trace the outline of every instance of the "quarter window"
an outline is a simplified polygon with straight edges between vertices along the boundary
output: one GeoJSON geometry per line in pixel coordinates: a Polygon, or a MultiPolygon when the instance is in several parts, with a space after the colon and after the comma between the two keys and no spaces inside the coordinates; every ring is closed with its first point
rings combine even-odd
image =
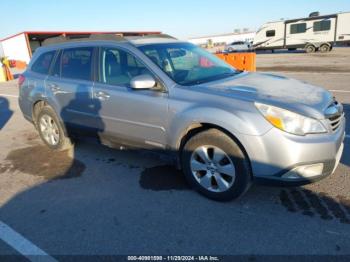
{"type": "Polygon", "coordinates": [[[270,30],[266,31],[266,37],[274,37],[275,35],[275,30],[270,30]]]}
{"type": "Polygon", "coordinates": [[[100,74],[99,81],[103,83],[112,85],[121,86],[130,86],[130,82],[132,78],[139,75],[146,74],[153,75],[136,57],[122,50],[116,49],[106,48],[102,49],[100,65],[100,74]]]}
{"type": "Polygon", "coordinates": [[[37,73],[44,74],[48,74],[50,67],[52,61],[55,54],[55,51],[51,51],[43,54],[38,57],[38,58],[34,63],[31,68],[32,71],[37,73]]]}
{"type": "Polygon", "coordinates": [[[69,49],[64,50],[62,55],[61,62],[61,76],[65,78],[69,78],[83,80],[91,80],[92,57],[93,49],[92,47],[83,47],[79,48],[75,48],[69,49]]]}
{"type": "Polygon", "coordinates": [[[326,31],[330,30],[331,26],[331,21],[329,20],[322,20],[324,21],[320,21],[314,22],[313,27],[313,31],[315,32],[322,31],[326,31]]]}
{"type": "Polygon", "coordinates": [[[297,24],[292,24],[290,27],[290,34],[294,34],[305,33],[306,31],[306,23],[301,23],[297,24]]]}

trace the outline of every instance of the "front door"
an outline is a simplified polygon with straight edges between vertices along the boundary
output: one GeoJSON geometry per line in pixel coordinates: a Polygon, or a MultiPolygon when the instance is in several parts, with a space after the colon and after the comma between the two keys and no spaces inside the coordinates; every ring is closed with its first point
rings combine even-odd
{"type": "Polygon", "coordinates": [[[102,48],[100,52],[99,67],[100,68],[99,79],[95,84],[93,90],[93,99],[96,106],[96,117],[103,126],[103,134],[112,138],[117,139],[121,142],[127,144],[131,144],[142,145],[146,147],[156,147],[161,148],[165,147],[166,141],[167,118],[168,102],[168,93],[160,90],[135,90],[130,87],[130,82],[133,77],[143,74],[149,74],[155,77],[138,59],[126,51],[114,47],[112,48],[102,48]]]}

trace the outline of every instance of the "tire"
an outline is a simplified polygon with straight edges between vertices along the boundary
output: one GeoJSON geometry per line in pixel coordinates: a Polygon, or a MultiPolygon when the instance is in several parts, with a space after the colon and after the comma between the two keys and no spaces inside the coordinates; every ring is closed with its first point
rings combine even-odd
{"type": "Polygon", "coordinates": [[[331,46],[327,44],[323,44],[319,47],[319,51],[322,53],[330,52],[331,50],[331,46]]]}
{"type": "Polygon", "coordinates": [[[183,171],[188,182],[193,188],[203,195],[211,199],[219,201],[228,201],[239,197],[245,193],[250,187],[252,179],[251,171],[249,161],[240,147],[233,139],[224,133],[216,129],[210,129],[195,135],[188,140],[182,151],[181,159],[183,171]],[[207,159],[201,157],[203,152],[207,152],[207,159]]]}
{"type": "Polygon", "coordinates": [[[314,53],[316,50],[315,46],[311,45],[307,45],[306,47],[305,45],[305,52],[308,53],[314,53]]]}
{"type": "Polygon", "coordinates": [[[55,112],[51,107],[46,105],[40,108],[35,121],[38,132],[43,142],[52,150],[61,151],[69,149],[73,147],[73,144],[70,138],[66,136],[63,125],[57,116],[55,112]]]}

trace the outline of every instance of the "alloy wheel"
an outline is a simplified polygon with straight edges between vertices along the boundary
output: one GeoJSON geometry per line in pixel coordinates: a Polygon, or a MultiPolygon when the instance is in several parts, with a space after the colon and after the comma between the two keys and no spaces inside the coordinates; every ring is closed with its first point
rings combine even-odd
{"type": "Polygon", "coordinates": [[[235,179],[235,175],[236,171],[233,163],[229,156],[221,149],[215,146],[206,145],[198,147],[194,150],[191,156],[190,163],[192,174],[196,180],[201,186],[210,191],[215,192],[222,192],[226,191],[231,188],[234,183],[235,179]]]}
{"type": "Polygon", "coordinates": [[[41,116],[39,123],[40,131],[45,141],[49,144],[53,146],[57,145],[59,142],[60,137],[59,130],[59,129],[56,123],[52,117],[46,114],[45,114],[41,116]]]}

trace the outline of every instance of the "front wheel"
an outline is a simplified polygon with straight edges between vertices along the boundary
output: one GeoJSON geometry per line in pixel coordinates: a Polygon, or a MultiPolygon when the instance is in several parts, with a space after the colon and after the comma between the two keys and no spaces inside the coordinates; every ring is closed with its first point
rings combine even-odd
{"type": "Polygon", "coordinates": [[[249,162],[239,145],[230,137],[224,133],[215,129],[212,129],[202,132],[192,137],[185,145],[182,152],[182,163],[185,176],[191,186],[199,192],[209,198],[221,201],[228,201],[239,197],[247,191],[251,183],[251,174],[249,162]]]}

